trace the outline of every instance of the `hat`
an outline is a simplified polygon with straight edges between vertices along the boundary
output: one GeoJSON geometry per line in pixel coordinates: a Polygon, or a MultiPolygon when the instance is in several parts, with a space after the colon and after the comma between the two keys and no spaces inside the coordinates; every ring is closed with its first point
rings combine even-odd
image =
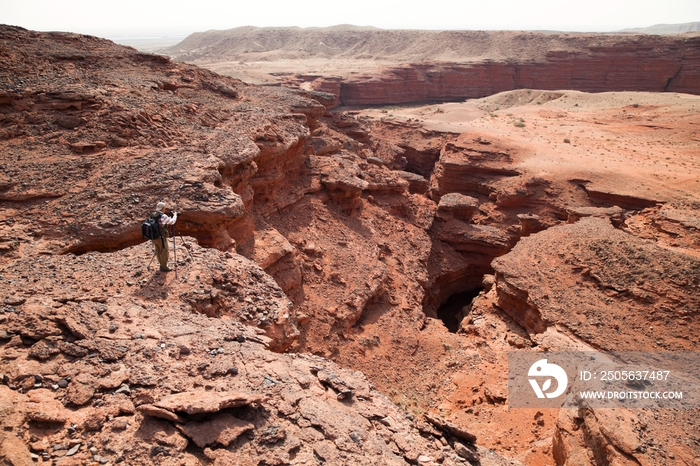
{"type": "Polygon", "coordinates": [[[157,206],[156,210],[159,211],[163,209],[166,205],[165,203],[161,201],[161,202],[158,203],[157,206]]]}

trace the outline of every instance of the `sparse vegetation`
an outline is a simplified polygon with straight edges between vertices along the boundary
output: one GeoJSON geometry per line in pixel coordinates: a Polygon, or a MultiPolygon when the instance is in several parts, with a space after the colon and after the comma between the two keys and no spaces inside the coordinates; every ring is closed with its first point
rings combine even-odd
{"type": "Polygon", "coordinates": [[[517,121],[516,121],[512,124],[515,124],[513,125],[519,128],[525,127],[525,120],[522,118],[521,118],[517,121]]]}
{"type": "Polygon", "coordinates": [[[422,415],[424,411],[421,407],[420,401],[415,394],[409,399],[405,394],[400,394],[400,397],[397,391],[395,395],[390,397],[391,401],[397,406],[401,409],[406,412],[411,412],[413,415],[418,416],[422,415]]]}
{"type": "Polygon", "coordinates": [[[401,399],[392,399],[392,400],[396,406],[397,406],[404,411],[408,411],[409,406],[408,401],[404,395],[401,399]]]}
{"type": "Polygon", "coordinates": [[[374,336],[366,338],[360,338],[359,341],[360,345],[361,345],[368,348],[371,347],[376,347],[380,345],[380,340],[379,336],[374,336]]]}
{"type": "Polygon", "coordinates": [[[570,144],[571,143],[570,139],[566,138],[564,139],[564,143],[570,144]]]}

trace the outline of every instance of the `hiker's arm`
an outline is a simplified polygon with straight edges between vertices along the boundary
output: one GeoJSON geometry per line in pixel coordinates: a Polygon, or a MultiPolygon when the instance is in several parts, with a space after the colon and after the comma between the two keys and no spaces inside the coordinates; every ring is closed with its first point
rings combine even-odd
{"type": "Polygon", "coordinates": [[[161,215],[160,219],[161,225],[172,225],[176,223],[177,219],[178,212],[174,212],[173,217],[169,217],[169,216],[165,214],[161,215]]]}

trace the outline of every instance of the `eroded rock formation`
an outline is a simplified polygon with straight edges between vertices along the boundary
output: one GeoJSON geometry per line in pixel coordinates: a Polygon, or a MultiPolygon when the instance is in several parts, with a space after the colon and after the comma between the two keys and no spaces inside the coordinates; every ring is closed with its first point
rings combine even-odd
{"type": "MultiPolygon", "coordinates": [[[[1,454],[7,461],[72,464],[123,462],[131,464],[519,464],[588,464],[631,461],[656,465],[670,453],[690,464],[699,452],[689,436],[697,412],[632,414],[630,422],[591,409],[563,413],[507,410],[505,356],[510,349],[611,348],[622,341],[631,348],[693,349],[697,303],[697,209],[693,182],[678,172],[611,174],[607,167],[562,167],[561,150],[533,150],[530,128],[554,126],[567,112],[535,106],[536,118],[507,120],[508,129],[525,127],[520,140],[507,131],[436,129],[418,118],[371,117],[359,112],[327,113],[334,96],[314,91],[255,86],[87,36],[38,33],[2,26],[0,79],[9,84],[0,97],[0,280],[4,289],[0,318],[1,454]],[[177,273],[157,274],[147,267],[153,249],[139,237],[139,224],[161,198],[181,213],[177,238],[177,273]],[[436,317],[450,294],[467,291],[479,295],[454,315],[459,333],[450,333],[436,317]],[[621,308],[632,322],[622,329],[621,308]]],[[[596,121],[596,128],[631,123],[636,138],[667,134],[680,158],[689,150],[675,113],[660,123],[661,106],[625,104],[596,121]]],[[[474,110],[495,122],[489,101],[474,110]]],[[[567,133],[567,148],[587,143],[567,133]]],[[[625,164],[640,163],[631,147],[625,164]]],[[[540,94],[555,103],[566,94],[540,94]]],[[[683,170],[693,172],[690,158],[683,170]]]]}
{"type": "MultiPolygon", "coordinates": [[[[373,389],[364,377],[315,356],[275,356],[270,350],[283,351],[298,340],[300,326],[323,319],[315,307],[305,316],[290,300],[306,302],[311,288],[309,273],[324,272],[325,247],[281,224],[291,205],[304,208],[307,193],[342,210],[333,218],[349,218],[361,208],[363,192],[403,197],[410,183],[382,166],[370,167],[355,154],[321,160],[306,142],[330,98],[321,94],[259,88],[82,35],[37,33],[3,26],[2,58],[7,88],[2,97],[2,277],[4,289],[0,327],[3,416],[2,458],[9,463],[72,464],[123,462],[131,464],[289,464],[293,459],[340,464],[404,464],[408,462],[462,464],[483,456],[485,464],[499,464],[496,455],[474,445],[474,439],[406,415],[373,389]],[[182,235],[176,235],[176,273],[155,275],[147,266],[152,247],[140,239],[139,222],[161,198],[180,212],[182,235]],[[259,266],[237,254],[236,250],[256,260],[259,266]]],[[[357,321],[367,304],[384,290],[386,268],[378,259],[383,250],[371,248],[367,266],[347,275],[329,272],[338,258],[332,258],[320,282],[341,285],[336,301],[341,304],[330,320],[346,327],[357,321]]],[[[367,252],[354,237],[348,251],[364,256],[367,252]]]]}

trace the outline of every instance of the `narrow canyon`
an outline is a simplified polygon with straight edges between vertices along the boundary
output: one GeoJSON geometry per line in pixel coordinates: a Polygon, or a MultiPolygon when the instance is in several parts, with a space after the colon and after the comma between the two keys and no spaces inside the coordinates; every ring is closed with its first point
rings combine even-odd
{"type": "MultiPolygon", "coordinates": [[[[13,465],[154,464],[199,465],[693,465],[700,461],[697,409],[512,408],[508,403],[508,352],[570,350],[697,351],[700,301],[700,60],[697,37],[595,38],[622,46],[621,56],[587,38],[526,63],[419,63],[385,66],[380,73],[321,77],[306,70],[277,74],[275,83],[251,84],[224,74],[223,65],[253,66],[239,57],[196,56],[216,71],[78,34],[36,32],[0,25],[0,461],[13,465]],[[151,244],[142,238],[140,224],[161,200],[180,213],[174,238],[173,273],[157,273],[151,244]]],[[[512,34],[507,40],[530,42],[530,50],[555,50],[570,39],[512,34]]]]}

